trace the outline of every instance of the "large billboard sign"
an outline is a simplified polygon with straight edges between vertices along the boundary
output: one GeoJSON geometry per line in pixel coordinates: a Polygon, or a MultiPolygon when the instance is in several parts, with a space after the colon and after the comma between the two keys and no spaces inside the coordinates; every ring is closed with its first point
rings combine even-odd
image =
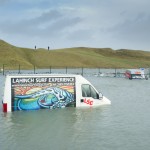
{"type": "Polygon", "coordinates": [[[11,86],[12,92],[11,90],[12,104],[12,111],[21,110],[33,110],[49,108],[49,109],[60,108],[70,106],[75,106],[75,77],[25,77],[23,78],[11,78],[11,86]]]}

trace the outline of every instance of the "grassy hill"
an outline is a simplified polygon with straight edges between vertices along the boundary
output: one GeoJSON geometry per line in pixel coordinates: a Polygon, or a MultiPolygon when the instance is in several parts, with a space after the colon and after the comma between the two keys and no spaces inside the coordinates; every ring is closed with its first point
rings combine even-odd
{"type": "Polygon", "coordinates": [[[22,70],[23,69],[30,69],[34,66],[37,68],[48,68],[49,66],[56,67],[91,67],[112,68],[129,68],[150,67],[150,52],[145,51],[131,50],[122,49],[118,50],[113,50],[109,48],[88,48],[84,47],[70,48],[53,50],[39,49],[36,50],[32,49],[16,47],[7,43],[4,41],[0,40],[0,66],[3,66],[3,64],[10,69],[14,69],[18,68],[18,65],[20,65],[22,70]]]}

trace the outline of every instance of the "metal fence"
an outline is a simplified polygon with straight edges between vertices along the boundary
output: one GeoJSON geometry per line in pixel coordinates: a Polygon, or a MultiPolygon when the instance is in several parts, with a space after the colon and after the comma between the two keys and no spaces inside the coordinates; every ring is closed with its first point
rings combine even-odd
{"type": "MultiPolygon", "coordinates": [[[[59,74],[80,74],[84,76],[85,75],[91,75],[103,77],[125,77],[125,71],[128,69],[124,69],[108,68],[89,68],[79,67],[81,68],[75,67],[55,67],[50,66],[48,67],[40,67],[32,66],[30,70],[25,69],[21,69],[24,67],[20,65],[11,66],[11,67],[7,65],[3,64],[0,70],[0,74],[2,75],[13,74],[59,74]],[[10,69],[13,68],[15,69],[10,69]]],[[[147,75],[150,79],[150,68],[141,68],[144,69],[145,75],[147,75]]]]}

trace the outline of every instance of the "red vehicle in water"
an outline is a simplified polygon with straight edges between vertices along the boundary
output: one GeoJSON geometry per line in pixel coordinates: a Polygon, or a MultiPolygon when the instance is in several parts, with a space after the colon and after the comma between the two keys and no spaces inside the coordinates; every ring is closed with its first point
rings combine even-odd
{"type": "Polygon", "coordinates": [[[128,69],[127,71],[126,69],[125,76],[126,78],[133,79],[148,79],[147,76],[145,76],[144,70],[138,69],[128,69]]]}

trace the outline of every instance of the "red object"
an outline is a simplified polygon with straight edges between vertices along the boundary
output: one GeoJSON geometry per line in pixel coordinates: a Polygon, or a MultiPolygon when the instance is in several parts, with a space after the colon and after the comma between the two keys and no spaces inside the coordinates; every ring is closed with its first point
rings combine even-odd
{"type": "Polygon", "coordinates": [[[126,77],[131,78],[131,74],[127,72],[125,74],[126,77]]]}
{"type": "Polygon", "coordinates": [[[3,103],[3,112],[7,112],[7,103],[3,103]]]}
{"type": "Polygon", "coordinates": [[[85,103],[89,105],[93,105],[93,101],[89,99],[84,99],[84,103],[85,103]]]}

